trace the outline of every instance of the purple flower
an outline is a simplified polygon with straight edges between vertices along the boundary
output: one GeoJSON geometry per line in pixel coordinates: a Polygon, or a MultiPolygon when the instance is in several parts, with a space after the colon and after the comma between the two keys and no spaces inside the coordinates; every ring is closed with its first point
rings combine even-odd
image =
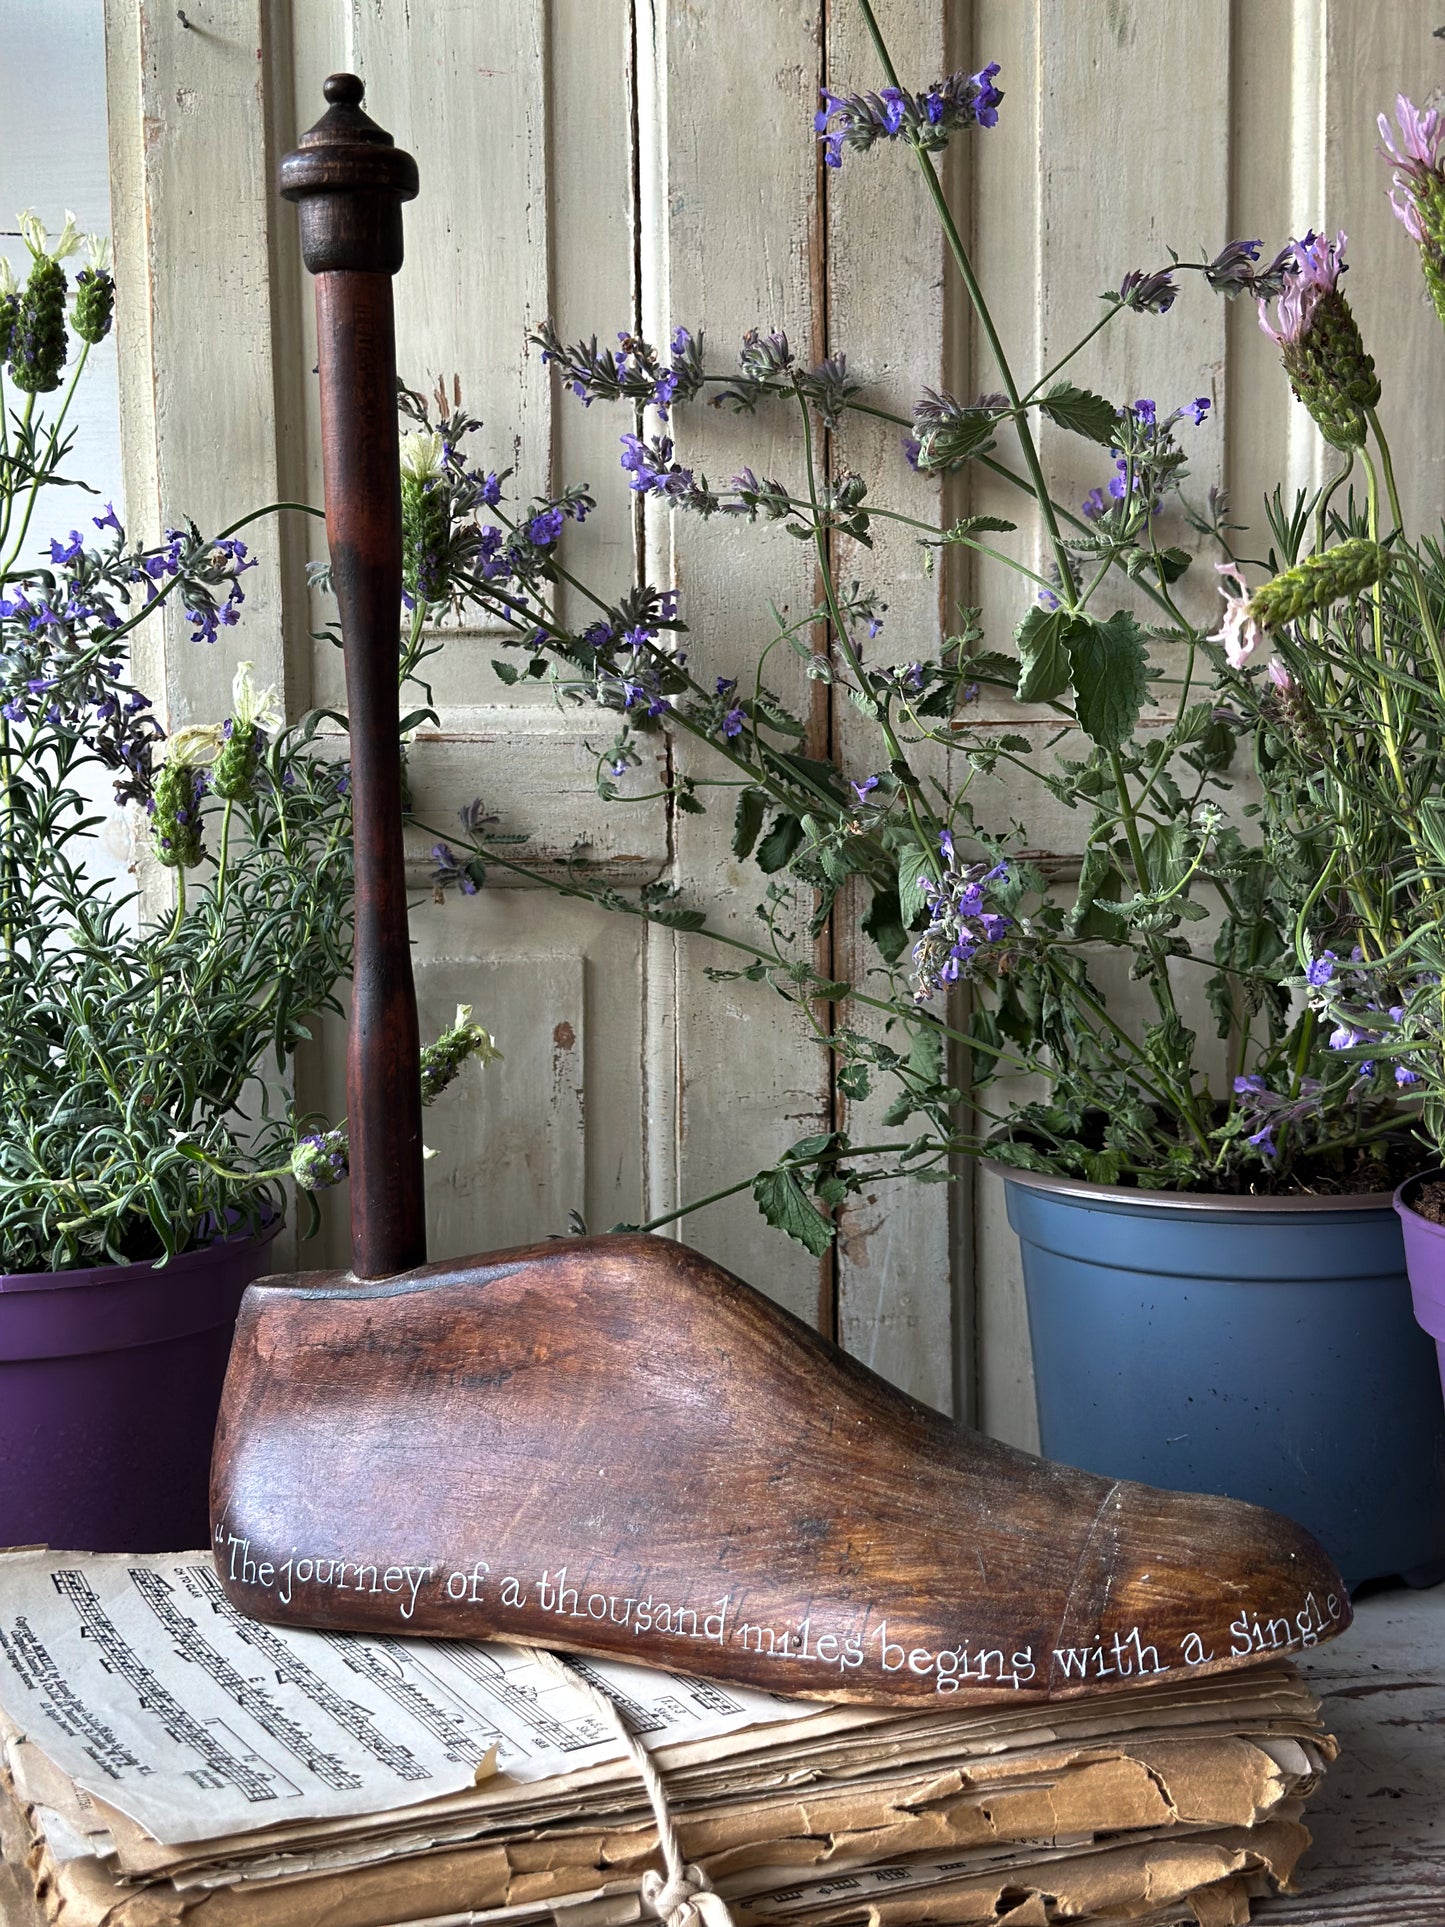
{"type": "Polygon", "coordinates": [[[1257,1148],[1264,1157],[1273,1159],[1278,1155],[1272,1125],[1267,1123],[1258,1131],[1248,1137],[1247,1142],[1257,1148]]]}
{"type": "Polygon", "coordinates": [[[1107,512],[1108,502],[1102,489],[1096,486],[1088,492],[1082,503],[1082,513],[1085,519],[1093,521],[1098,520],[1107,512]]]}
{"type": "Polygon", "coordinates": [[[864,153],[880,140],[902,139],[926,152],[944,148],[953,131],[973,126],[994,127],[1003,95],[995,84],[999,63],[991,63],[975,74],[956,72],[917,94],[891,85],[875,93],[842,93],[826,88],[821,90],[822,107],[814,115],[815,130],[824,143],[824,164],[834,168],[841,166],[845,147],[864,153]]]}
{"type": "Polygon", "coordinates": [[[1395,1068],[1394,1076],[1397,1086],[1404,1088],[1417,1084],[1420,1080],[1417,1073],[1403,1065],[1399,1065],[1395,1068]]]}
{"type": "Polygon", "coordinates": [[[850,786],[854,792],[860,804],[864,803],[869,794],[879,786],[880,779],[876,775],[865,778],[862,783],[851,782],[850,786]]]}
{"type": "Polygon", "coordinates": [[[716,692],[720,697],[729,695],[737,688],[737,682],[735,678],[728,678],[719,676],[716,680],[716,692]]]}
{"type": "Polygon", "coordinates": [[[1232,295],[1244,291],[1252,291],[1254,272],[1262,244],[1259,239],[1230,242],[1204,269],[1206,281],[1214,291],[1232,295]]]}
{"type": "Polygon", "coordinates": [[[1327,984],[1334,974],[1335,964],[1337,960],[1334,952],[1327,950],[1309,964],[1306,973],[1306,980],[1311,987],[1320,988],[1327,984]]]}
{"type": "Polygon", "coordinates": [[[532,517],[527,528],[527,539],[534,546],[540,548],[549,547],[557,541],[565,522],[565,513],[561,508],[551,507],[532,517]]]}
{"type": "Polygon", "coordinates": [[[950,831],[941,831],[938,843],[945,863],[941,882],[926,874],[919,879],[919,889],[929,905],[929,924],[913,948],[915,1002],[924,1003],[956,981],[987,947],[1001,942],[1013,926],[1011,918],[984,908],[988,885],[1007,876],[1007,865],[1001,861],[986,869],[982,863],[960,863],[950,831]]]}
{"type": "Polygon", "coordinates": [[[116,515],[113,505],[107,501],[104,515],[92,518],[94,525],[98,530],[110,527],[119,534],[124,534],[123,528],[116,515]]]}
{"type": "Polygon", "coordinates": [[[684,500],[695,494],[694,474],[673,460],[673,443],[669,437],[661,436],[649,445],[632,433],[621,436],[621,465],[631,476],[629,487],[636,493],[657,495],[665,499],[684,500]]]}
{"type": "Polygon", "coordinates": [[[1433,172],[1439,168],[1442,133],[1441,115],[1436,109],[1421,111],[1402,93],[1396,99],[1396,114],[1400,132],[1399,145],[1386,116],[1381,114],[1377,121],[1383,145],[1382,151],[1395,165],[1405,167],[1417,166],[1433,172]]]}
{"type": "Polygon", "coordinates": [[[467,869],[457,858],[449,845],[440,841],[432,847],[431,855],[435,867],[433,881],[440,886],[455,884],[465,896],[477,893],[477,885],[467,869]]]}
{"type": "Polygon", "coordinates": [[[83,538],[79,531],[73,529],[70,533],[69,543],[63,544],[57,540],[52,539],[49,545],[50,558],[55,564],[65,565],[74,562],[83,552],[83,538]]]}
{"type": "Polygon", "coordinates": [[[918,473],[921,450],[921,442],[916,437],[903,437],[901,445],[909,466],[918,473]]]}
{"type": "Polygon", "coordinates": [[[1348,237],[1340,230],[1333,244],[1311,230],[1302,240],[1289,244],[1294,266],[1278,299],[1276,312],[1277,328],[1269,325],[1266,300],[1261,299],[1258,304],[1261,329],[1279,346],[1297,344],[1307,333],[1322,295],[1336,290],[1341,275],[1346,269],[1344,253],[1348,237]]]}
{"type": "Polygon", "coordinates": [[[1000,70],[999,62],[992,62],[971,76],[971,83],[976,92],[973,104],[974,113],[978,124],[986,128],[992,128],[997,124],[998,116],[997,110],[1004,97],[994,83],[1000,70]]]}
{"type": "Polygon", "coordinates": [[[1191,404],[1187,404],[1181,412],[1191,417],[1196,426],[1201,425],[1212,405],[1210,399],[1205,397],[1196,397],[1191,404]]]}
{"type": "Polygon", "coordinates": [[[746,718],[744,709],[739,705],[735,705],[728,710],[723,719],[722,728],[724,736],[730,740],[736,738],[743,730],[746,718]]]}
{"type": "Polygon", "coordinates": [[[1117,298],[1121,305],[1135,311],[1162,315],[1171,308],[1178,294],[1178,288],[1167,269],[1147,273],[1142,270],[1131,270],[1121,281],[1117,298]]]}
{"type": "Polygon", "coordinates": [[[1441,145],[1445,132],[1438,109],[1419,110],[1402,94],[1397,96],[1396,112],[1399,129],[1398,143],[1385,115],[1379,115],[1378,124],[1383,144],[1380,152],[1395,165],[1390,203],[1411,239],[1421,245],[1427,238],[1420,210],[1421,201],[1438,189],[1441,179],[1441,145]]]}

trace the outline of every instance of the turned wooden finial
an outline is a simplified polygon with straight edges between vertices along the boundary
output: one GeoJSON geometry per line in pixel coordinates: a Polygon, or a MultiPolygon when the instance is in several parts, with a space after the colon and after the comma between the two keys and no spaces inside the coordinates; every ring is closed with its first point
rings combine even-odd
{"type": "Polygon", "coordinates": [[[401,204],[419,191],[416,163],[360,109],[364,84],[353,74],[334,74],[324,84],[329,109],[280,165],[280,193],[298,204],[304,260],[315,280],[327,536],[343,641],[349,718],[356,883],[355,950],[348,1047],[348,1125],[350,1134],[353,1271],[360,1278],[384,1278],[425,1262],[425,1242],[418,1029],[407,920],[397,682],[401,615],[402,543],[392,278],[403,259],[401,204]]]}
{"type": "Polygon", "coordinates": [[[355,74],[339,73],[328,76],[323,88],[329,111],[299,138],[297,149],[284,157],[280,169],[280,193],[300,206],[303,258],[312,274],[343,270],[396,274],[404,260],[401,204],[418,194],[418,170],[412,157],[395,146],[392,136],[361,110],[365,84],[355,74]]]}

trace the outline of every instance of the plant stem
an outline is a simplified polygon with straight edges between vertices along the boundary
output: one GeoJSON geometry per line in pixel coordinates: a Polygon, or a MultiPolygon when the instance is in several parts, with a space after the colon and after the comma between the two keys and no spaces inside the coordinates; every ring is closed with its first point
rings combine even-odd
{"type": "MultiPolygon", "coordinates": [[[[931,156],[915,145],[912,150],[933,204],[948,247],[987,340],[1016,417],[1015,425],[1020,447],[1059,572],[1061,601],[1073,608],[1077,592],[1067,551],[1064,547],[1032,432],[1023,410],[1022,397],[960,233],[949,208],[931,156]]],[[[858,0],[867,30],[891,86],[899,87],[899,80],[869,0],[858,0]]]]}

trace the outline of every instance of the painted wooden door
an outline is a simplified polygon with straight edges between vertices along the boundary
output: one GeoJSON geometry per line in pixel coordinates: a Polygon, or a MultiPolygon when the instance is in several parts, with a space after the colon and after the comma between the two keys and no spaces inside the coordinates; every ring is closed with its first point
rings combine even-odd
{"type": "MultiPolygon", "coordinates": [[[[369,109],[419,161],[423,195],[407,214],[408,260],[397,286],[401,369],[414,386],[451,376],[526,489],[589,479],[603,506],[569,537],[575,571],[614,590],[638,567],[680,590],[694,657],[731,676],[756,652],[770,602],[806,610],[816,591],[803,546],[717,521],[675,523],[630,499],[616,460],[622,417],[558,397],[525,332],[550,314],[565,337],[703,326],[722,352],[749,327],[784,328],[804,356],[844,351],[882,405],[905,411],[925,385],[965,395],[996,384],[906,155],[886,150],[822,170],[810,126],[819,86],[876,87],[876,63],[852,0],[196,0],[106,0],[128,492],[138,526],[183,506],[213,523],[261,500],[320,497],[310,307],[290,212],[274,199],[274,163],[319,111],[323,75],[347,67],[367,80],[369,109]]],[[[1342,0],[1154,6],[1142,0],[884,0],[877,8],[901,71],[916,84],[996,58],[1007,97],[999,127],[954,144],[946,181],[1007,339],[1030,372],[1054,359],[1126,271],[1246,233],[1275,242],[1307,225],[1347,225],[1361,261],[1351,289],[1395,396],[1419,394],[1441,347],[1383,200],[1372,118],[1400,86],[1422,97],[1440,78],[1442,47],[1410,0],[1357,9],[1342,0]]],[[[733,1183],[810,1130],[877,1126],[833,1087],[827,1055],[800,1014],[763,985],[711,982],[705,945],[498,875],[476,897],[432,901],[419,837],[414,932],[424,1032],[470,1001],[506,1055],[427,1114],[433,1251],[440,1256],[563,1232],[573,1211],[593,1227],[654,1219],[733,1183]]],[[[680,1231],[920,1396],[1025,1443],[1033,1436],[1028,1351],[1013,1247],[994,1186],[964,1171],[958,1184],[882,1192],[851,1204],[821,1265],[762,1225],[744,1194],[687,1218],[680,1231]]],[[[502,685],[485,630],[451,631],[433,682],[442,726],[420,730],[410,756],[418,813],[441,828],[473,797],[560,873],[571,860],[622,891],[663,878],[721,919],[750,925],[759,878],[730,855],[727,817],[674,815],[663,800],[603,804],[592,782],[599,718],[502,685]]],[[[1198,488],[1223,479],[1250,509],[1280,468],[1304,480],[1315,455],[1252,316],[1200,293],[1163,318],[1136,317],[1078,363],[1079,377],[1117,397],[1213,398],[1216,424],[1196,445],[1198,488]]],[[[268,541],[241,650],[299,711],[340,699],[339,663],[304,581],[317,532],[293,518],[268,541]]],[[[1012,581],[925,573],[911,536],[839,562],[880,585],[911,656],[936,648],[958,598],[980,603],[995,643],[1021,615],[1012,581]]],[[[945,493],[909,474],[890,435],[850,423],[829,454],[878,479],[874,499],[928,519],[1003,508],[999,484],[945,493]]],[[[686,428],[686,458],[713,476],[797,465],[787,420],[711,414],[686,428]]],[[[232,662],[172,634],[156,664],[173,724],[223,715],[232,662]]],[[[1404,405],[1399,425],[1408,487],[1438,487],[1427,412],[1404,405]]],[[[328,1031],[300,1070],[303,1095],[335,1112],[341,1104],[341,1051],[328,1031]]],[[[1103,480],[1086,444],[1056,436],[1044,456],[1066,498],[1103,480]]],[[[808,690],[815,750],[846,741],[857,716],[808,690]]],[[[1066,863],[1080,826],[1034,810],[1034,842],[1066,863]]],[[[828,970],[845,977],[856,962],[846,913],[823,939],[828,970]]],[[[657,738],[657,771],[707,774],[686,742],[657,738]]],[[[345,1250],[334,1212],[327,1258],[345,1250]]]]}

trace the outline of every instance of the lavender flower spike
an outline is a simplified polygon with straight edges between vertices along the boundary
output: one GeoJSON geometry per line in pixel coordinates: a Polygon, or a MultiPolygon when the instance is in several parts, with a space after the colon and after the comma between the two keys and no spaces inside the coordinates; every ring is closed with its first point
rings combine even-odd
{"type": "Polygon", "coordinates": [[[1268,302],[1262,299],[1259,304],[1261,329],[1281,348],[1299,344],[1307,335],[1322,297],[1337,290],[1340,276],[1347,268],[1343,257],[1348,238],[1341,230],[1332,244],[1311,230],[1302,241],[1290,244],[1295,265],[1278,300],[1277,309],[1278,328],[1271,327],[1268,318],[1268,302]]]}
{"type": "Polygon", "coordinates": [[[1333,242],[1312,232],[1292,245],[1293,264],[1277,303],[1276,326],[1269,325],[1267,302],[1259,301],[1260,326],[1278,346],[1296,397],[1304,403],[1327,441],[1344,451],[1365,445],[1368,412],[1376,406],[1382,394],[1372,359],[1366,351],[1357,324],[1338,283],[1345,269],[1346,234],[1339,232],[1333,242]]]}
{"type": "Polygon", "coordinates": [[[1425,281],[1438,316],[1445,324],[1445,169],[1442,165],[1442,147],[1445,143],[1445,125],[1437,109],[1421,111],[1403,93],[1397,97],[1398,142],[1384,114],[1378,119],[1384,157],[1394,164],[1391,204],[1404,229],[1419,249],[1425,281]]]}

